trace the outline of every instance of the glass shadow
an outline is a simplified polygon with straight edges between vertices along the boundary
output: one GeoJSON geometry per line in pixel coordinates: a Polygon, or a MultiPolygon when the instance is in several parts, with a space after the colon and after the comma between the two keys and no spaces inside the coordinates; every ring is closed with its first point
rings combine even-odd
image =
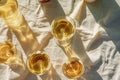
{"type": "Polygon", "coordinates": [[[109,38],[110,39],[104,39],[105,41],[112,40],[112,41],[115,45],[117,49],[117,51],[119,51],[120,53],[120,43],[119,45],[120,41],[119,43],[120,37],[119,38],[120,34],[120,33],[119,29],[120,31],[120,25],[119,27],[120,23],[120,19],[119,21],[120,17],[120,2],[116,0],[117,1],[113,0],[109,0],[109,2],[106,0],[95,0],[97,1],[91,4],[87,3],[87,6],[92,14],[97,23],[101,25],[107,33],[109,38]]]}
{"type": "Polygon", "coordinates": [[[53,20],[54,19],[61,16],[65,16],[65,13],[63,9],[58,1],[59,0],[50,0],[49,2],[45,3],[41,3],[41,6],[43,11],[49,22],[50,24],[53,20]]]}
{"type": "Polygon", "coordinates": [[[102,78],[97,71],[97,69],[98,69],[100,64],[102,63],[100,61],[99,64],[95,64],[98,66],[93,66],[93,64],[86,52],[83,45],[82,41],[78,32],[77,31],[72,39],[72,41],[70,45],[66,47],[68,48],[67,51],[61,46],[60,46],[66,54],[68,58],[69,57],[71,56],[80,58],[81,62],[82,61],[85,68],[85,70],[84,74],[77,79],[78,80],[97,80],[95,79],[100,80],[104,80],[102,78]],[[94,76],[96,77],[93,77],[94,76]]]}
{"type": "Polygon", "coordinates": [[[40,76],[42,80],[61,80],[60,76],[58,74],[54,68],[52,64],[50,70],[46,73],[40,76]]]}

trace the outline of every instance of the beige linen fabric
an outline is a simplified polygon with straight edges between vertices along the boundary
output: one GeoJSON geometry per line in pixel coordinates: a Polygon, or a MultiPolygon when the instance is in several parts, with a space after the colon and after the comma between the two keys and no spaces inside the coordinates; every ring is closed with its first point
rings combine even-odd
{"type": "MultiPolygon", "coordinates": [[[[24,70],[18,67],[10,67],[7,65],[0,64],[0,80],[74,80],[68,78],[64,76],[61,69],[62,65],[66,60],[67,62],[67,56],[65,55],[63,50],[59,47],[58,47],[53,38],[50,34],[49,36],[50,28],[50,24],[53,19],[59,16],[68,15],[72,14],[73,13],[74,17],[78,20],[79,24],[77,27],[77,33],[73,38],[72,48],[75,53],[80,57],[84,64],[86,69],[85,73],[77,80],[120,80],[120,50],[120,41],[119,43],[120,37],[120,25],[120,10],[119,6],[120,4],[120,0],[96,0],[96,2],[92,3],[85,3],[81,1],[83,0],[52,0],[49,2],[45,4],[39,4],[38,0],[18,0],[18,3],[20,10],[25,18],[37,39],[38,41],[43,47],[45,51],[50,57],[52,65],[51,70],[52,74],[46,73],[46,74],[42,76],[38,76],[34,75],[27,70],[28,69],[24,70]],[[77,5],[81,5],[82,6],[77,6],[77,5]],[[83,46],[82,44],[83,41],[83,46]],[[84,44],[84,49],[83,47],[84,44]]],[[[28,46],[26,46],[22,47],[13,32],[9,31],[8,27],[2,18],[0,20],[0,42],[3,42],[10,39],[16,46],[18,50],[22,55],[25,63],[28,55],[26,53],[23,49],[28,46]]]]}

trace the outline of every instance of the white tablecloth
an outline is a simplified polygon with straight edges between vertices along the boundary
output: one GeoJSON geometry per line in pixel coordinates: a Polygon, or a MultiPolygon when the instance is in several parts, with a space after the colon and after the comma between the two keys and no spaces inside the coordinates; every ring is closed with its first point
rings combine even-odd
{"type": "MultiPolygon", "coordinates": [[[[29,25],[32,30],[38,41],[41,45],[45,46],[44,49],[45,51],[50,57],[52,65],[51,72],[52,70],[52,74],[46,74],[41,76],[37,76],[31,73],[26,69],[26,70],[18,69],[20,68],[16,67],[12,69],[8,65],[0,64],[0,80],[72,80],[64,76],[61,69],[62,65],[67,59],[67,57],[64,52],[60,47],[58,47],[53,38],[49,36],[50,28],[50,24],[53,19],[59,16],[71,14],[74,10],[76,14],[77,13],[80,13],[81,18],[77,19],[80,25],[77,28],[77,33],[73,40],[73,48],[76,53],[77,54],[82,58],[86,69],[86,72],[77,80],[120,80],[120,50],[120,27],[120,19],[119,21],[120,15],[120,0],[96,0],[96,2],[92,3],[81,3],[81,9],[79,12],[75,11],[77,5],[83,0],[52,0],[49,2],[45,4],[39,4],[38,0],[18,0],[19,8],[29,25]],[[84,48],[81,45],[81,39],[84,46],[84,48]],[[85,51],[83,51],[84,49],[85,48],[85,51]]],[[[24,50],[25,47],[27,47],[27,46],[21,47],[21,46],[15,35],[8,30],[8,27],[2,18],[0,20],[0,42],[3,42],[9,39],[11,39],[18,49],[19,52],[22,53],[25,63],[27,58],[26,53],[24,50]]]]}

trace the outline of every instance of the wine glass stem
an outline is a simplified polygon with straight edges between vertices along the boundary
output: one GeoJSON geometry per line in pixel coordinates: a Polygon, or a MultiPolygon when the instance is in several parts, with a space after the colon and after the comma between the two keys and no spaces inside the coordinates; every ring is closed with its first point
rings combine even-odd
{"type": "Polygon", "coordinates": [[[60,46],[62,48],[69,60],[72,58],[70,53],[69,52],[68,47],[60,46]]]}
{"type": "Polygon", "coordinates": [[[72,58],[73,57],[80,58],[78,56],[74,51],[73,49],[72,51],[71,45],[67,45],[69,46],[62,46],[62,48],[70,61],[72,58]]]}

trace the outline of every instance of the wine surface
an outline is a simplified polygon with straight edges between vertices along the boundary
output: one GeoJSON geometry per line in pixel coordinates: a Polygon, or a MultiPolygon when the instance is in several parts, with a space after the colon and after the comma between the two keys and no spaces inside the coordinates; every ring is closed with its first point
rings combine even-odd
{"type": "Polygon", "coordinates": [[[29,55],[31,56],[29,57],[27,62],[27,66],[30,72],[32,72],[34,74],[41,74],[45,73],[48,69],[50,65],[50,60],[48,55],[44,54],[31,54],[33,55],[29,55]]]}

